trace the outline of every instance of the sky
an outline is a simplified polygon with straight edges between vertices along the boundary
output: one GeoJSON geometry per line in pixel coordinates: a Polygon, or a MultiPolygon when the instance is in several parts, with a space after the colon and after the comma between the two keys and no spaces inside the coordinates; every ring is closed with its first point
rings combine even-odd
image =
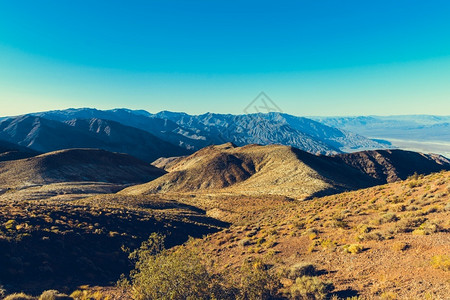
{"type": "Polygon", "coordinates": [[[157,112],[162,110],[181,111],[194,114],[209,112],[240,114],[262,92],[268,95],[281,111],[300,116],[429,114],[450,115],[450,1],[383,0],[375,1],[318,0],[276,1],[191,0],[187,1],[158,0],[136,1],[70,1],[66,0],[16,1],[0,0],[0,115],[4,116],[44,110],[86,107],[105,109],[121,107],[157,112]]]}

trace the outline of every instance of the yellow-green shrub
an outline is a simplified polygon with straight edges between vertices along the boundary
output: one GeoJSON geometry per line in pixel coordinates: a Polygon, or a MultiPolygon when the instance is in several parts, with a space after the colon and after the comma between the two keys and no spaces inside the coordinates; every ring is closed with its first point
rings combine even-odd
{"type": "Polygon", "coordinates": [[[348,245],[344,245],[343,247],[343,251],[346,253],[356,254],[361,253],[364,249],[364,247],[362,245],[358,244],[350,244],[348,245]]]}
{"type": "Polygon", "coordinates": [[[4,298],[4,300],[31,300],[35,299],[35,298],[31,296],[24,293],[15,293],[10,295],[9,295],[4,298]]]}
{"type": "Polygon", "coordinates": [[[445,271],[450,271],[450,256],[446,255],[436,255],[431,258],[431,264],[434,268],[441,269],[445,271]]]}
{"type": "Polygon", "coordinates": [[[324,282],[317,277],[303,276],[296,279],[294,283],[290,288],[290,296],[294,299],[315,299],[319,300],[321,299],[325,299],[328,295],[334,288],[333,284],[329,282],[324,282]]]}

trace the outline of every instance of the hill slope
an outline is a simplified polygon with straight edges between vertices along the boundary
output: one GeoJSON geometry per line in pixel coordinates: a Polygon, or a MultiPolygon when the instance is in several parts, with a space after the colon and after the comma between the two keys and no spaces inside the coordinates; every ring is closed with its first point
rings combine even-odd
{"type": "Polygon", "coordinates": [[[326,193],[334,193],[339,191],[356,189],[380,184],[410,175],[416,171],[426,173],[450,168],[449,161],[436,162],[433,157],[399,150],[392,152],[363,152],[352,154],[338,155],[333,157],[313,155],[291,147],[278,145],[261,146],[257,145],[250,145],[242,147],[235,147],[232,143],[207,147],[187,157],[175,159],[168,162],[161,160],[157,163],[166,169],[169,173],[151,182],[125,189],[120,193],[137,194],[146,194],[168,192],[216,191],[219,189],[224,191],[251,194],[277,194],[296,197],[305,197],[326,193]],[[375,164],[370,157],[371,153],[377,153],[382,162],[375,164]],[[398,158],[405,154],[405,159],[389,160],[393,155],[398,158]],[[386,167],[389,172],[377,171],[386,167]],[[373,163],[376,173],[371,169],[373,163]]]}
{"type": "Polygon", "coordinates": [[[44,154],[30,158],[12,161],[0,162],[0,187],[5,188],[19,187],[40,184],[45,184],[61,182],[90,181],[125,184],[126,183],[142,183],[156,178],[164,174],[164,171],[128,155],[93,149],[69,149],[44,154]]]}
{"type": "Polygon", "coordinates": [[[13,160],[31,157],[39,154],[39,152],[34,151],[28,148],[17,145],[4,141],[0,140],[0,162],[3,161],[13,160]]]}
{"type": "Polygon", "coordinates": [[[450,292],[449,278],[450,226],[449,194],[450,190],[450,171],[423,176],[414,176],[406,180],[375,187],[304,201],[281,202],[267,210],[262,196],[259,202],[253,202],[246,208],[243,200],[240,209],[240,222],[232,225],[229,229],[192,242],[191,246],[212,259],[213,272],[224,274],[238,274],[243,262],[261,259],[271,266],[274,273],[280,275],[283,286],[288,289],[296,281],[292,271],[303,266],[309,266],[307,275],[333,283],[335,287],[333,293],[341,298],[360,296],[364,299],[447,299],[450,292]]]}

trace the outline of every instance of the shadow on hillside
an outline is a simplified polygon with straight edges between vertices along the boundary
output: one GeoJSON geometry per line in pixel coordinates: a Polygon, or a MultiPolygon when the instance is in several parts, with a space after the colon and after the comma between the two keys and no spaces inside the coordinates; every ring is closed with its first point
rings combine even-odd
{"type": "Polygon", "coordinates": [[[169,209],[182,209],[191,211],[200,214],[206,214],[206,211],[202,209],[192,205],[181,203],[175,200],[171,200],[173,201],[167,201],[162,204],[149,201],[144,203],[140,203],[136,205],[140,207],[140,208],[151,209],[158,209],[162,210],[169,209]]]}
{"type": "Polygon", "coordinates": [[[337,296],[340,299],[345,299],[353,297],[358,297],[359,295],[358,291],[350,289],[348,289],[339,291],[333,293],[333,296],[337,296]]]}
{"type": "Polygon", "coordinates": [[[319,197],[349,190],[353,190],[370,187],[376,185],[381,184],[382,182],[371,177],[357,169],[350,166],[341,161],[339,161],[332,157],[321,155],[319,156],[308,153],[298,149],[293,148],[293,152],[296,154],[297,158],[317,172],[323,179],[334,186],[335,188],[330,188],[316,194],[315,197],[319,197]]]}
{"type": "Polygon", "coordinates": [[[311,200],[315,198],[318,198],[335,194],[345,191],[347,191],[343,189],[341,190],[334,188],[329,188],[322,190],[312,194],[304,199],[305,200],[311,200]]]}
{"type": "MultiPolygon", "coordinates": [[[[48,289],[56,289],[69,293],[81,285],[103,285],[114,284],[122,273],[127,273],[133,268],[123,248],[135,249],[153,232],[159,232],[166,235],[166,248],[181,244],[188,240],[189,236],[198,237],[218,231],[229,224],[204,216],[194,215],[184,215],[180,217],[173,217],[161,215],[147,215],[140,213],[133,214],[128,212],[105,215],[83,209],[78,211],[47,211],[43,214],[54,220],[51,224],[39,217],[31,218],[27,215],[15,219],[15,224],[29,224],[29,231],[2,228],[4,234],[0,233],[0,282],[9,292],[20,291],[36,294],[48,289]]],[[[0,224],[4,224],[5,220],[0,220],[0,224]]]]}

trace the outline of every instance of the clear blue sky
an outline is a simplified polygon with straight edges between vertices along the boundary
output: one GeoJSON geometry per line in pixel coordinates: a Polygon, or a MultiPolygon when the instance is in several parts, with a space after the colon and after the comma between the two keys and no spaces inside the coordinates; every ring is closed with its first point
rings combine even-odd
{"type": "Polygon", "coordinates": [[[450,1],[389,0],[385,1],[319,1],[218,1],[169,1],[70,1],[66,0],[16,1],[0,0],[0,115],[10,115],[42,110],[76,107],[94,107],[102,109],[121,107],[144,109],[154,112],[162,110],[185,111],[189,113],[219,112],[224,113],[240,113],[260,91],[266,92],[283,111],[298,115],[450,114],[450,1]]]}

